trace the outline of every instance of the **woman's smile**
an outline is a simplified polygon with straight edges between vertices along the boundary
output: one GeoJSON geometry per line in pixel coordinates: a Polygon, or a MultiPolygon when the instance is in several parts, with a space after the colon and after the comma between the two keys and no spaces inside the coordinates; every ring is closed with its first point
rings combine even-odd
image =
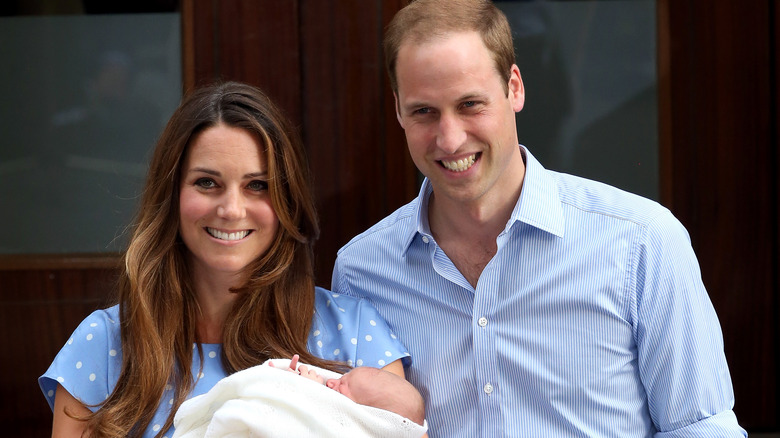
{"type": "Polygon", "coordinates": [[[224,241],[238,241],[242,240],[248,236],[253,230],[233,231],[225,231],[214,228],[206,227],[205,229],[207,233],[216,239],[224,241]]]}

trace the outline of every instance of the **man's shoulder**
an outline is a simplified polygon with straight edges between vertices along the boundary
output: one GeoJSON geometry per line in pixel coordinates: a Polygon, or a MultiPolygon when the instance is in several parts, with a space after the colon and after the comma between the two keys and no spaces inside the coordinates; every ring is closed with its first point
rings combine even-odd
{"type": "Polygon", "coordinates": [[[565,206],[572,208],[579,214],[586,214],[599,215],[632,222],[645,227],[661,218],[668,218],[673,217],[669,210],[654,200],[641,196],[601,182],[573,175],[551,172],[557,182],[561,203],[565,206]]]}
{"type": "Polygon", "coordinates": [[[372,245],[378,242],[400,242],[406,239],[410,234],[416,230],[418,213],[419,197],[415,199],[399,208],[364,231],[354,237],[337,252],[340,255],[347,252],[358,250],[367,245],[372,245]]]}

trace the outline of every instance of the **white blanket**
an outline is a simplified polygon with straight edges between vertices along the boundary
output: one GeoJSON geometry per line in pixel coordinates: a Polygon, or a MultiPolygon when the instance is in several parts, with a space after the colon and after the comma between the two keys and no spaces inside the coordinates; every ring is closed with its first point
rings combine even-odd
{"type": "MultiPolygon", "coordinates": [[[[291,372],[286,371],[290,361],[285,359],[273,359],[275,367],[268,366],[268,362],[233,374],[221,380],[207,393],[185,401],[177,412],[174,421],[175,431],[174,438],[241,437],[285,438],[290,437],[379,437],[398,438],[407,437],[420,438],[428,429],[392,412],[358,404],[334,390],[291,372]]],[[[339,374],[312,366],[324,378],[337,378],[339,374]]]]}

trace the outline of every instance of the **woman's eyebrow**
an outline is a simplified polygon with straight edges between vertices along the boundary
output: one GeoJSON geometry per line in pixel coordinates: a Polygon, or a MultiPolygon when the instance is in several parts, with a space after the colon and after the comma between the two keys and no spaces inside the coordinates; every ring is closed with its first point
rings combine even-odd
{"type": "MultiPolygon", "coordinates": [[[[212,169],[200,167],[196,167],[186,171],[189,173],[197,172],[204,173],[215,176],[220,177],[222,176],[221,172],[212,169]]],[[[251,172],[244,175],[244,178],[247,179],[262,177],[267,177],[268,173],[267,171],[259,171],[257,172],[251,172]]]]}
{"type": "Polygon", "coordinates": [[[221,176],[221,174],[219,171],[201,167],[194,167],[196,168],[192,168],[187,171],[189,173],[195,172],[199,172],[209,174],[215,176],[221,176]]]}

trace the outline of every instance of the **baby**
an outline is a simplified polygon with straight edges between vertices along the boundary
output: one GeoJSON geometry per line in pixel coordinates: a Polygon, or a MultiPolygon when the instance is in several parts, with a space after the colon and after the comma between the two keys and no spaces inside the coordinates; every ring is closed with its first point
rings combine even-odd
{"type": "Polygon", "coordinates": [[[414,387],[404,379],[392,373],[369,367],[359,367],[342,375],[333,371],[299,363],[297,354],[293,359],[270,359],[264,364],[238,371],[220,380],[207,393],[195,396],[183,403],[177,411],[174,422],[175,430],[174,438],[202,438],[213,436],[284,438],[291,437],[342,438],[346,436],[373,438],[427,438],[427,425],[424,419],[424,401],[414,387]],[[307,378],[302,380],[297,374],[307,378]]]}
{"type": "MultiPolygon", "coordinates": [[[[290,362],[288,370],[333,389],[357,403],[393,412],[406,418],[420,425],[424,425],[425,414],[423,398],[413,385],[400,376],[380,369],[369,367],[357,367],[337,378],[325,379],[314,370],[303,364],[298,364],[299,355],[295,354],[290,362]]],[[[273,362],[268,363],[273,367],[273,362]]]]}

